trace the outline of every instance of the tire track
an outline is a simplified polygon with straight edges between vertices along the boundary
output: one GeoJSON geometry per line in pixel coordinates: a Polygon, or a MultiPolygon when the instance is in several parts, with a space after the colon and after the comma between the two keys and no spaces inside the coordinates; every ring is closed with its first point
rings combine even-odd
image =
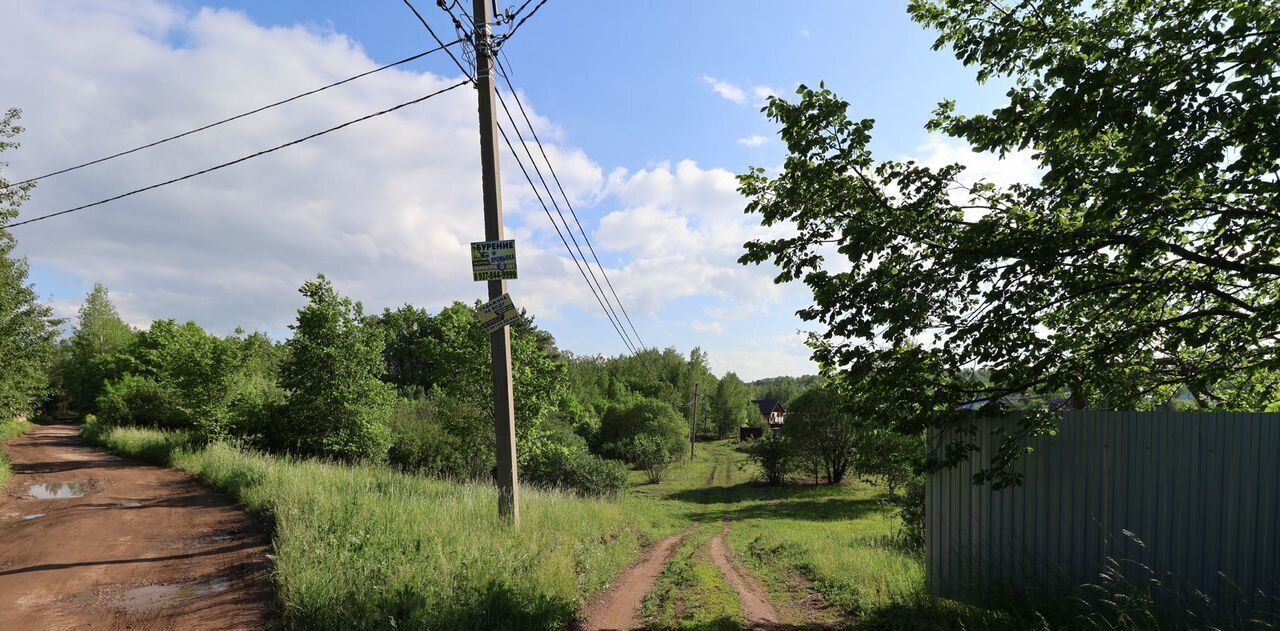
{"type": "Polygon", "coordinates": [[[642,624],[641,609],[644,599],[652,590],[667,563],[673,558],[684,538],[697,527],[694,523],[682,533],[664,539],[652,548],[643,560],[624,571],[613,587],[595,601],[584,613],[585,620],[578,628],[582,631],[620,631],[640,628],[642,624]]]}
{"type": "Polygon", "coordinates": [[[781,617],[768,599],[765,591],[759,582],[737,562],[729,550],[725,538],[731,527],[730,522],[726,520],[722,531],[711,541],[710,548],[712,559],[722,573],[726,580],[738,595],[744,615],[747,619],[751,630],[765,630],[777,628],[781,622],[781,617]]]}

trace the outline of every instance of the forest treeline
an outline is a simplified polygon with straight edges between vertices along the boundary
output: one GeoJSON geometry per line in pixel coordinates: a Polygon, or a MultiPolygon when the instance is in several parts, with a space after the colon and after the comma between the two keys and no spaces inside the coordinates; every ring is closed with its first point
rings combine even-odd
{"type": "MultiPolygon", "coordinates": [[[[361,304],[339,294],[330,281],[321,275],[300,287],[307,304],[299,310],[289,339],[275,342],[262,333],[212,334],[194,322],[158,319],[144,329],[133,329],[122,318],[101,283],[89,293],[65,339],[56,339],[57,322],[48,316],[42,361],[32,361],[25,402],[15,399],[8,412],[91,414],[106,425],[136,425],[186,431],[202,443],[227,438],[264,451],[356,461],[385,462],[403,469],[446,478],[481,479],[491,475],[495,464],[488,339],[472,306],[457,302],[436,312],[410,305],[366,315],[361,304]]],[[[526,481],[598,495],[615,495],[626,483],[626,464],[643,468],[655,482],[686,451],[691,430],[706,438],[736,436],[740,427],[761,423],[752,399],[769,398],[790,402],[817,379],[782,377],[747,385],[731,371],[719,379],[709,370],[707,353],[696,348],[687,355],[670,348],[617,357],[579,356],[558,348],[552,335],[527,319],[511,331],[520,471],[526,481]]]]}

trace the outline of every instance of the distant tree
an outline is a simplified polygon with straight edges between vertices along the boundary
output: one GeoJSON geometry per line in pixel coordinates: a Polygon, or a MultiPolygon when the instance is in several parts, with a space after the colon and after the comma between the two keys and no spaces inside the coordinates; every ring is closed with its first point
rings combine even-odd
{"type": "Polygon", "coordinates": [[[683,418],[670,406],[661,401],[650,399],[637,400],[612,407],[602,417],[599,436],[602,451],[636,464],[635,449],[642,448],[645,454],[656,453],[654,445],[660,446],[662,453],[668,454],[672,460],[679,458],[688,447],[689,429],[683,418]],[[635,440],[640,437],[648,437],[637,447],[635,440]]]}
{"type": "Polygon", "coordinates": [[[730,372],[720,379],[710,400],[710,415],[718,436],[723,437],[735,435],[738,429],[746,424],[750,418],[752,407],[751,401],[752,397],[748,388],[736,374],[730,372]]]}
{"type": "Polygon", "coordinates": [[[783,376],[761,379],[752,382],[748,385],[753,391],[752,399],[767,400],[775,400],[781,402],[786,408],[801,394],[817,384],[819,378],[813,374],[799,377],[783,376]]]}
{"type": "Polygon", "coordinates": [[[294,335],[286,344],[289,354],[281,368],[281,383],[288,392],[287,427],[283,447],[302,453],[334,457],[346,460],[383,460],[392,442],[387,423],[395,389],[380,379],[386,369],[382,355],[384,341],[379,331],[365,324],[361,305],[339,295],[329,280],[322,275],[301,285],[300,291],[310,302],[298,311],[297,323],[291,326],[294,335]]]}
{"type": "Polygon", "coordinates": [[[794,401],[786,420],[786,437],[801,457],[810,459],[819,466],[828,484],[839,484],[854,465],[862,434],[862,428],[848,408],[846,401],[833,385],[808,390],[794,401]]]}
{"type": "Polygon", "coordinates": [[[128,352],[135,337],[134,331],[123,321],[111,300],[107,289],[102,283],[96,283],[79,310],[78,322],[70,339],[70,355],[64,377],[72,405],[82,413],[96,411],[96,401],[107,381],[123,376],[130,369],[128,352]]]}
{"type": "MultiPolygon", "coordinates": [[[[0,421],[32,413],[36,404],[47,395],[49,382],[48,376],[56,351],[55,342],[60,321],[54,318],[51,307],[40,302],[34,288],[28,281],[29,271],[27,261],[14,255],[15,241],[10,232],[0,227],[0,421]]],[[[17,217],[20,206],[27,198],[33,185],[12,186],[0,175],[0,226],[6,225],[17,217]]],[[[0,119],[0,153],[19,146],[13,139],[23,130],[16,124],[21,112],[11,108],[0,119]]]]}
{"type": "MultiPolygon", "coordinates": [[[[771,98],[766,114],[778,123],[789,154],[777,175],[754,168],[739,179],[749,212],[761,215],[765,224],[795,225],[794,235],[748,243],[743,263],[773,262],[780,282],[803,281],[815,299],[800,315],[825,327],[815,361],[863,379],[896,381],[895,388],[872,387],[904,405],[924,399],[931,405],[908,432],[917,434],[924,425],[964,422],[956,410],[967,403],[995,413],[1007,395],[1069,392],[1114,408],[1139,408],[1188,389],[1202,405],[1260,410],[1280,386],[1236,388],[1237,379],[1280,367],[1280,242],[1275,227],[1280,224],[1280,79],[1280,4],[1215,0],[980,2],[913,0],[911,17],[940,32],[935,47],[950,50],[982,78],[1009,81],[1008,100],[989,114],[961,115],[946,101],[926,126],[998,156],[1029,148],[1042,172],[1038,183],[1006,186],[966,179],[959,163],[935,168],[911,161],[877,161],[870,151],[872,120],[850,118],[847,104],[825,88],[799,87],[797,103],[771,98]],[[899,352],[903,345],[924,338],[931,342],[918,352],[899,352]],[[963,374],[973,365],[989,369],[989,381],[963,374]]],[[[1048,430],[1052,415],[1032,412],[978,479],[1002,486],[1019,480],[1009,466],[1020,436],[1048,430]]]]}
{"type": "Polygon", "coordinates": [[[766,436],[752,441],[742,448],[759,467],[763,478],[769,484],[775,485],[783,482],[789,473],[796,469],[801,460],[797,456],[796,449],[790,440],[783,437],[766,436]]]}

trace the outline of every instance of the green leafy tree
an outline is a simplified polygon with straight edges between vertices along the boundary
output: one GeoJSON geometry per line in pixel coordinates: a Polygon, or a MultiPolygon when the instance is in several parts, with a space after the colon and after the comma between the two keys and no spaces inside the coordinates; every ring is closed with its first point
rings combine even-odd
{"type": "Polygon", "coordinates": [[[658,444],[673,462],[688,448],[689,428],[683,417],[669,405],[661,401],[641,398],[609,409],[602,417],[599,438],[603,452],[636,464],[636,449],[643,449],[648,459],[657,461],[650,453],[658,444]],[[639,437],[650,437],[638,445],[634,440],[639,437]]]}
{"type": "Polygon", "coordinates": [[[280,370],[281,384],[288,392],[287,429],[282,447],[305,454],[329,456],[346,460],[384,460],[391,443],[391,436],[387,424],[395,389],[380,379],[385,370],[382,354],[384,342],[379,330],[365,325],[361,305],[339,295],[329,280],[322,275],[301,285],[300,291],[310,302],[298,311],[297,323],[291,326],[293,337],[286,343],[289,353],[280,370]]]}
{"type": "Polygon", "coordinates": [[[714,393],[710,399],[710,417],[718,435],[722,438],[733,435],[750,420],[752,409],[751,399],[753,398],[748,388],[736,374],[729,372],[717,383],[714,393]]]}
{"type": "Polygon", "coordinates": [[[761,476],[767,484],[776,485],[784,482],[788,474],[795,470],[798,463],[797,452],[791,441],[784,437],[767,436],[751,441],[741,449],[760,467],[761,476]]]}
{"type": "MultiPolygon", "coordinates": [[[[0,421],[32,413],[36,404],[48,394],[49,372],[55,356],[57,331],[60,321],[54,318],[51,307],[40,302],[34,288],[28,281],[29,271],[27,261],[14,255],[15,241],[10,231],[0,228],[0,421]]],[[[0,226],[7,225],[17,217],[20,206],[28,197],[33,184],[12,186],[0,175],[0,226]]],[[[23,130],[16,124],[21,112],[11,108],[0,119],[0,152],[16,148],[19,144],[13,140],[23,130]]]]}
{"type": "MultiPolygon", "coordinates": [[[[900,405],[929,400],[916,425],[962,422],[958,408],[967,404],[995,414],[1013,393],[1048,398],[1066,392],[1115,408],[1148,408],[1187,388],[1204,406],[1257,409],[1277,398],[1275,387],[1235,387],[1236,383],[1280,364],[1280,214],[1280,156],[1279,5],[1221,0],[967,2],[915,0],[909,9],[914,19],[940,32],[936,47],[950,49],[982,79],[1003,78],[1011,83],[1007,103],[987,115],[961,116],[945,102],[927,126],[997,155],[1032,148],[1042,173],[1039,183],[1003,187],[965,180],[961,164],[931,168],[909,161],[876,161],[868,150],[873,121],[850,119],[847,104],[825,89],[798,88],[799,102],[771,99],[765,112],[780,124],[789,155],[776,178],[757,168],[740,177],[741,190],[766,224],[792,223],[795,236],[750,242],[743,263],[776,263],[780,282],[803,281],[815,300],[800,316],[825,326],[815,360],[867,380],[898,380],[895,388],[871,386],[900,405]],[[987,380],[964,373],[972,365],[987,369],[987,380]],[[828,269],[833,251],[849,269],[828,269]],[[927,347],[906,352],[906,344],[928,339],[927,347]]],[[[1031,412],[979,478],[1001,486],[1019,481],[1008,468],[1021,436],[1046,430],[1051,415],[1031,412]]]]}
{"type": "Polygon", "coordinates": [[[787,417],[785,430],[787,439],[798,454],[816,464],[829,484],[837,484],[843,481],[854,465],[863,435],[863,429],[850,410],[846,401],[833,385],[806,391],[794,402],[787,417]]]}
{"type": "Polygon", "coordinates": [[[131,369],[129,351],[135,335],[133,330],[123,321],[111,300],[107,288],[97,282],[80,308],[78,322],[70,339],[70,351],[64,379],[72,405],[81,412],[95,412],[97,400],[107,381],[121,377],[131,369]]]}

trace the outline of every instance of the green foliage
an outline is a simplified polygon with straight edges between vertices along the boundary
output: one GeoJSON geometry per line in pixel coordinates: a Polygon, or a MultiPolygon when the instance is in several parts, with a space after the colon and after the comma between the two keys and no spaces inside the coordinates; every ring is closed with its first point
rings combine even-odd
{"type": "Polygon", "coordinates": [[[65,386],[73,408],[83,413],[96,412],[96,401],[108,381],[121,377],[132,367],[128,361],[128,351],[134,340],[134,332],[121,318],[110,298],[107,287],[97,282],[79,310],[78,322],[70,339],[69,356],[64,373],[65,386]]]}
{"type": "Polygon", "coordinates": [[[767,436],[751,441],[746,445],[742,449],[760,469],[761,475],[765,482],[772,485],[781,484],[786,478],[797,466],[796,448],[784,437],[767,436]]]}
{"type": "MultiPolygon", "coordinates": [[[[0,227],[0,420],[32,414],[36,405],[47,396],[49,384],[48,372],[55,356],[55,342],[61,321],[53,317],[52,308],[40,302],[33,286],[28,282],[29,268],[26,259],[14,257],[15,241],[10,232],[0,227]]],[[[12,186],[0,175],[0,226],[7,225],[17,217],[20,205],[28,199],[33,184],[12,186]]],[[[14,139],[23,129],[16,124],[21,111],[11,108],[0,117],[0,154],[19,145],[14,139]]]]}
{"type": "Polygon", "coordinates": [[[400,398],[395,401],[390,417],[390,428],[393,438],[389,454],[389,462],[403,470],[445,478],[467,481],[489,480],[496,465],[492,417],[490,411],[477,408],[473,403],[448,396],[438,389],[433,389],[426,397],[412,399],[400,398]]]}
{"type": "Polygon", "coordinates": [[[751,403],[752,397],[748,388],[735,373],[728,372],[717,383],[709,402],[711,427],[714,427],[716,435],[721,438],[735,435],[740,427],[744,427],[752,418],[755,410],[751,403]]]}
{"type": "Polygon", "coordinates": [[[102,393],[96,401],[97,416],[104,424],[112,426],[133,425],[171,429],[186,429],[188,421],[175,414],[178,407],[175,392],[159,383],[153,377],[127,373],[123,377],[107,382],[102,393]]]}
{"type": "Polygon", "coordinates": [[[392,442],[387,423],[394,394],[392,386],[379,380],[385,369],[382,354],[384,342],[378,330],[364,324],[361,305],[338,295],[330,282],[322,275],[303,284],[300,291],[310,302],[298,311],[297,324],[291,325],[294,335],[286,344],[289,354],[280,369],[280,383],[288,392],[288,413],[280,446],[300,454],[319,455],[348,460],[364,459],[378,461],[385,458],[392,442]]]}
{"type": "Polygon", "coordinates": [[[926,491],[926,479],[924,475],[914,475],[907,478],[902,484],[903,492],[897,495],[891,495],[889,499],[902,523],[900,537],[905,548],[916,552],[923,552],[925,544],[925,525],[927,496],[926,491]]]}
{"type": "Polygon", "coordinates": [[[89,425],[85,434],[119,454],[170,463],[235,500],[271,524],[275,580],[284,628],[313,630],[382,629],[564,629],[571,625],[579,608],[631,563],[644,538],[662,534],[647,518],[630,513],[623,505],[532,488],[523,491],[521,529],[513,531],[496,516],[497,492],[490,484],[464,484],[408,475],[380,466],[352,466],[253,454],[218,442],[194,449],[182,433],[89,425]]]}
{"type": "Polygon", "coordinates": [[[655,484],[663,480],[671,466],[680,459],[683,453],[683,445],[673,446],[672,442],[654,434],[639,434],[611,444],[612,450],[617,452],[627,461],[635,465],[645,472],[649,482],[655,484]]]}
{"type": "Polygon", "coordinates": [[[621,462],[605,459],[581,449],[552,448],[533,451],[527,457],[521,454],[522,463],[520,469],[521,481],[545,488],[569,490],[581,496],[594,496],[615,498],[626,488],[628,481],[628,470],[621,462]]]}
{"type": "Polygon", "coordinates": [[[820,383],[820,377],[815,375],[807,375],[802,377],[782,376],[760,379],[746,385],[753,391],[750,398],[754,400],[776,400],[781,402],[787,409],[800,394],[820,383]]]}
{"type": "Polygon", "coordinates": [[[634,439],[645,437],[654,439],[645,442],[644,449],[669,454],[673,460],[683,453],[688,443],[689,429],[685,421],[668,405],[661,401],[643,398],[609,408],[603,416],[598,439],[601,451],[635,464],[636,460],[630,452],[637,448],[633,443],[634,439]]]}
{"type": "Polygon", "coordinates": [[[794,401],[786,420],[786,436],[799,454],[812,459],[819,465],[828,484],[840,484],[853,466],[861,441],[863,429],[851,412],[839,392],[832,385],[808,390],[794,401]]]}
{"type": "MultiPolygon", "coordinates": [[[[982,78],[1004,77],[1011,83],[1007,103],[986,115],[957,115],[951,102],[941,105],[927,126],[997,155],[1031,148],[1043,173],[1038,183],[1004,187],[965,180],[961,164],[932,168],[914,162],[876,161],[869,150],[873,121],[850,119],[847,104],[828,90],[800,86],[796,103],[771,98],[765,112],[779,124],[789,155],[776,178],[756,168],[740,177],[740,189],[766,225],[785,223],[798,228],[794,236],[748,243],[742,263],[774,262],[780,282],[802,281],[811,289],[815,303],[799,314],[825,326],[815,360],[857,377],[896,385],[871,388],[906,408],[926,400],[911,434],[927,423],[952,423],[963,403],[998,405],[1011,392],[1056,396],[1066,391],[1121,410],[1164,401],[1185,386],[1205,405],[1258,409],[1276,398],[1277,382],[1262,389],[1235,385],[1280,364],[1280,273],[1277,229],[1280,97],[1276,76],[1280,10],[1275,3],[1204,0],[994,3],[915,0],[910,7],[914,19],[939,31],[937,48],[949,48],[982,78]],[[990,380],[971,379],[963,370],[976,365],[989,369],[990,380]],[[919,338],[931,340],[929,348],[900,352],[919,338]]],[[[1005,457],[982,476],[1000,485],[1015,482],[1005,457]]],[[[1048,415],[1039,415],[1018,431],[1029,435],[1046,430],[1048,415]]]]}
{"type": "MultiPolygon", "coordinates": [[[[22,435],[28,432],[35,427],[30,421],[14,419],[4,422],[0,422],[0,443],[22,435]]],[[[6,453],[2,446],[0,446],[0,488],[3,488],[11,476],[10,462],[6,453]]]]}

